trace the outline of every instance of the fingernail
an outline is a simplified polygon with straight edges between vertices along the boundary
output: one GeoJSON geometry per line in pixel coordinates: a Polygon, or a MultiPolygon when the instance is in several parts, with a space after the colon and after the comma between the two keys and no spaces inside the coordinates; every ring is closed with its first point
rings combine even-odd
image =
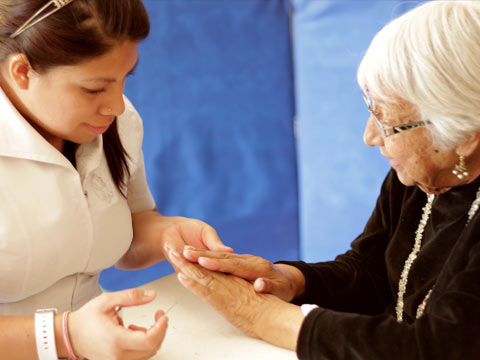
{"type": "Polygon", "coordinates": [[[184,281],[185,281],[189,278],[186,275],[180,272],[177,275],[179,279],[179,280],[184,281]]]}
{"type": "Polygon", "coordinates": [[[155,291],[151,290],[145,290],[144,292],[144,296],[146,297],[150,297],[155,295],[156,294],[155,291]]]}
{"type": "Polygon", "coordinates": [[[183,248],[186,250],[195,250],[197,249],[192,246],[188,245],[187,245],[183,248]]]}
{"type": "Polygon", "coordinates": [[[262,280],[257,280],[255,284],[256,286],[255,285],[256,290],[261,291],[265,288],[265,282],[262,280]]]}
{"type": "Polygon", "coordinates": [[[175,250],[171,249],[170,248],[169,253],[171,256],[179,258],[180,256],[180,254],[175,250]]]}

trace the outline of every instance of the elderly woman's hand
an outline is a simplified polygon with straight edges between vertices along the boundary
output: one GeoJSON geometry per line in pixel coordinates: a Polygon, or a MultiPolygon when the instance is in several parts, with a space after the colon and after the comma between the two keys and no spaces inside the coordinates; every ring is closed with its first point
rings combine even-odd
{"type": "Polygon", "coordinates": [[[284,264],[273,264],[267,260],[257,256],[249,255],[242,255],[224,252],[207,251],[186,246],[183,252],[184,257],[190,261],[196,262],[206,269],[231,274],[253,282],[253,286],[256,291],[262,293],[269,293],[275,295],[284,300],[289,302],[295,297],[299,296],[303,293],[305,285],[305,279],[302,273],[295,267],[284,264]]]}
{"type": "Polygon", "coordinates": [[[176,250],[170,250],[170,257],[175,265],[179,270],[178,278],[183,285],[214,308],[235,326],[250,336],[262,339],[276,345],[294,350],[296,346],[299,330],[303,321],[303,315],[299,307],[283,301],[277,297],[269,294],[260,294],[256,293],[251,283],[238,277],[208,270],[183,258],[176,250]]]}

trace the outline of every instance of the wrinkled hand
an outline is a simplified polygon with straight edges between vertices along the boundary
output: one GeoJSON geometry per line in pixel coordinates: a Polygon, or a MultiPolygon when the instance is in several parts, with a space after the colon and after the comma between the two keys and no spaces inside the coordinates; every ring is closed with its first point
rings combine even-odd
{"type": "Polygon", "coordinates": [[[202,297],[205,301],[219,312],[230,322],[244,332],[253,337],[258,337],[257,333],[255,329],[255,325],[265,308],[265,301],[270,295],[262,295],[256,294],[251,283],[243,279],[217,272],[213,272],[203,269],[199,266],[189,262],[182,258],[176,251],[172,250],[170,255],[174,263],[179,269],[179,280],[183,285],[191,290],[198,296],[202,297]]]}
{"type": "Polygon", "coordinates": [[[284,264],[273,264],[267,260],[257,256],[249,255],[244,255],[222,252],[207,251],[194,248],[190,246],[186,246],[183,252],[184,257],[190,261],[196,262],[206,269],[231,274],[253,282],[254,290],[260,293],[270,293],[288,302],[303,292],[305,280],[302,273],[296,268],[292,266],[284,264]]]}
{"type": "Polygon", "coordinates": [[[149,359],[158,352],[165,336],[168,324],[168,319],[161,310],[156,312],[154,325],[148,329],[132,325],[127,328],[123,327],[123,322],[117,313],[118,308],[145,304],[151,302],[155,297],[155,293],[151,291],[145,291],[138,289],[131,289],[122,291],[103,294],[93,299],[78,310],[69,315],[69,330],[72,346],[75,354],[92,360],[123,359],[149,359]]]}
{"type": "Polygon", "coordinates": [[[283,301],[271,294],[260,294],[256,293],[251,283],[241,278],[219,272],[207,270],[185,259],[174,250],[170,250],[170,257],[180,271],[178,275],[179,281],[196,295],[200,297],[222,315],[233,325],[249,335],[292,350],[296,349],[296,343],[300,327],[303,321],[303,315],[299,307],[283,301]]]}

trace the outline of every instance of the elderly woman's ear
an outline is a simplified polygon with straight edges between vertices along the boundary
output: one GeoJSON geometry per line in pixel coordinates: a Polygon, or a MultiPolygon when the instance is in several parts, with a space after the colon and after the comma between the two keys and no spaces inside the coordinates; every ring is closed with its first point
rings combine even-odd
{"type": "Polygon", "coordinates": [[[459,156],[461,155],[467,157],[468,157],[478,151],[480,146],[480,133],[478,132],[477,132],[468,139],[456,147],[456,152],[459,156]]]}

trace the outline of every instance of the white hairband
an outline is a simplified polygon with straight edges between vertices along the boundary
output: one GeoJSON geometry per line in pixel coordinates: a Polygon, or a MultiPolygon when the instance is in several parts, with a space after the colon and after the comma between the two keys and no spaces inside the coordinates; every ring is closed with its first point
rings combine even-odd
{"type": "Polygon", "coordinates": [[[48,2],[39,10],[32,16],[20,27],[9,37],[11,38],[15,38],[23,32],[54,13],[70,3],[75,0],[52,0],[48,2]],[[54,8],[45,13],[45,11],[51,6],[54,8]]]}

